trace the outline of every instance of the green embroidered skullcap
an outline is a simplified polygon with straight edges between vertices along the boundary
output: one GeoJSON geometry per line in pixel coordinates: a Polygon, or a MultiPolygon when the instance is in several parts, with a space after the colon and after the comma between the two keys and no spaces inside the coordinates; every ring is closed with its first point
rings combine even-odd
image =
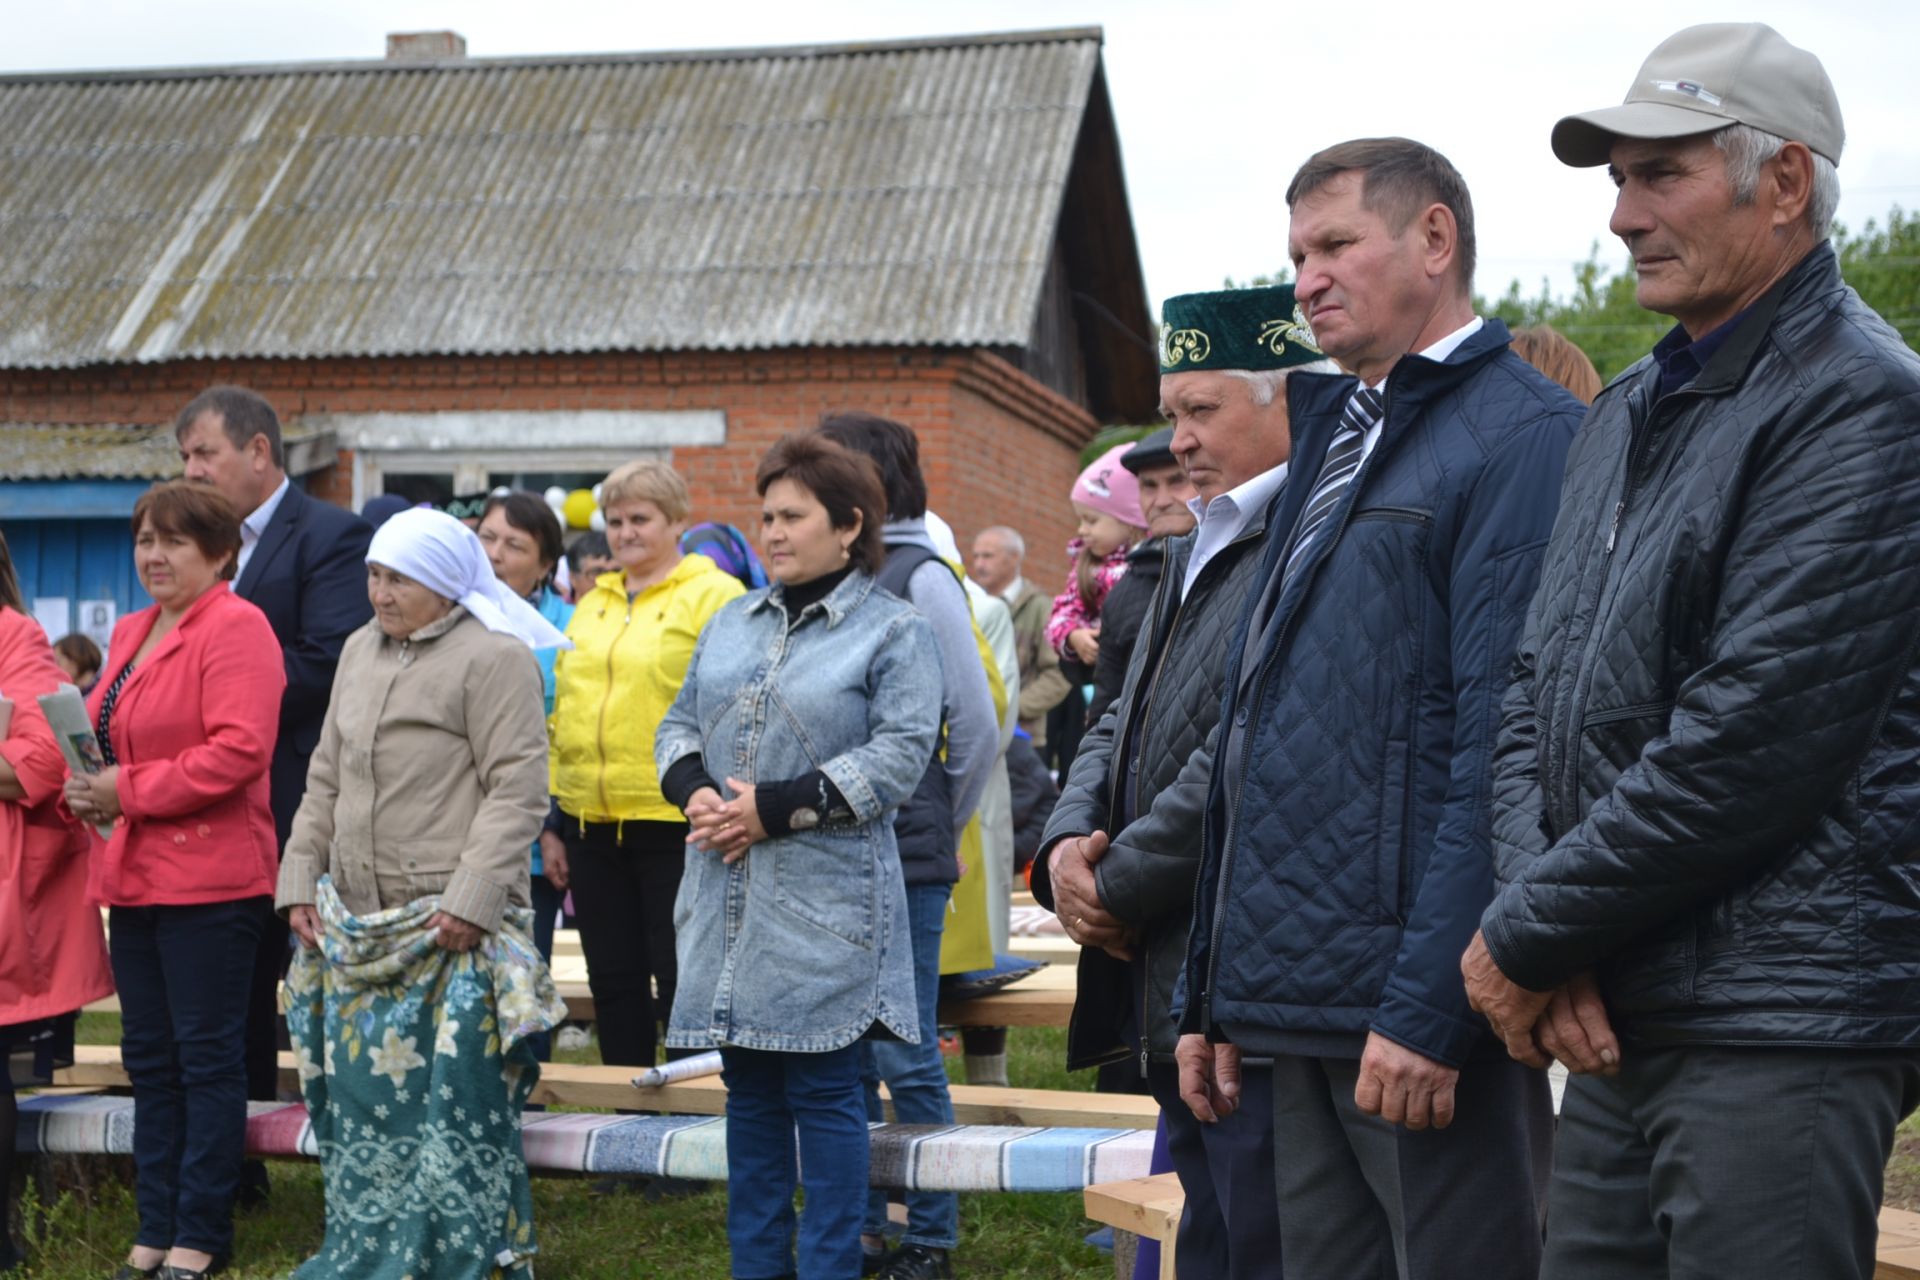
{"type": "Polygon", "coordinates": [[[1167,299],[1163,305],[1161,372],[1167,374],[1198,370],[1263,370],[1288,368],[1326,358],[1315,341],[1290,284],[1275,286],[1186,294],[1167,299]]]}

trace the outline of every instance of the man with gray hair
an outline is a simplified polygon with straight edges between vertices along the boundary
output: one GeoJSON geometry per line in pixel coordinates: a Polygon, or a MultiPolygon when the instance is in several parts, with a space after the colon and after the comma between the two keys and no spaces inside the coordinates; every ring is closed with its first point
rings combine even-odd
{"type": "Polygon", "coordinates": [[[1047,715],[1071,690],[1060,668],[1060,658],[1044,637],[1053,597],[1022,576],[1025,544],[1021,534],[1007,526],[997,524],[977,534],[969,561],[969,574],[973,581],[1005,602],[1012,614],[1020,674],[1019,727],[1027,732],[1037,750],[1045,750],[1047,715]]]}
{"type": "Polygon", "coordinates": [[[1281,1239],[1275,1205],[1272,1106],[1264,1069],[1248,1068],[1244,1107],[1205,1126],[1180,1102],[1173,1008],[1190,919],[1205,802],[1231,644],[1249,595],[1257,590],[1270,510],[1286,485],[1291,439],[1285,384],[1297,372],[1339,373],[1317,346],[1288,285],[1177,296],[1164,303],[1161,411],[1173,424],[1169,446],[1199,495],[1187,502],[1198,530],[1165,539],[1163,571],[1128,657],[1119,695],[1083,739],[1033,868],[1032,890],[1083,947],[1067,1047],[1069,1068],[1132,1061],[1161,1106],[1169,1153],[1187,1198],[1177,1241],[1179,1275],[1256,1280],[1277,1275],[1281,1239]]]}
{"type": "Polygon", "coordinates": [[[1471,998],[1522,1062],[1558,1058],[1572,1070],[1557,1137],[1543,1275],[1562,1280],[1765,1274],[1838,1280],[1872,1276],[1883,1172],[1898,1124],[1920,1098],[1920,905],[1913,862],[1920,791],[1920,361],[1842,280],[1828,237],[1844,131],[1835,92],[1820,62],[1763,24],[1693,26],[1650,54],[1622,105],[1563,118],[1551,135],[1555,155],[1573,167],[1607,165],[1618,192],[1611,227],[1634,255],[1639,304],[1679,322],[1648,356],[1601,392],[1570,455],[1563,500],[1503,711],[1492,784],[1499,891],[1461,962],[1471,998]]]}

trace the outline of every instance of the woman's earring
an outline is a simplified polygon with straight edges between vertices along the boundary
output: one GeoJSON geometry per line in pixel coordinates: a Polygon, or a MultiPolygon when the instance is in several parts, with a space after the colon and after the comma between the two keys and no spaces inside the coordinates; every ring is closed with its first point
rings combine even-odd
{"type": "Polygon", "coordinates": [[[850,548],[846,545],[842,545],[841,549],[841,558],[843,562],[850,559],[850,548]]]}

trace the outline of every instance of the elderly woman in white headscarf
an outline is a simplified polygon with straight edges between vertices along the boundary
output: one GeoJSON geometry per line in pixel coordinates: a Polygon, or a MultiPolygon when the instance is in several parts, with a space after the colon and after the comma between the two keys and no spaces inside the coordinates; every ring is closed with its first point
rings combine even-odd
{"type": "Polygon", "coordinates": [[[377,531],[368,550],[368,588],[376,617],[346,642],[304,799],[282,860],[276,902],[303,943],[288,977],[288,1021],[326,1181],[328,1231],[322,1250],[296,1273],[301,1277],[401,1278],[431,1261],[434,1280],[507,1274],[529,1267],[534,1250],[530,1199],[517,1122],[539,1072],[526,1038],[559,1023],[566,1013],[532,942],[527,851],[548,807],[543,694],[534,647],[570,647],[566,637],[497,578],[475,533],[445,513],[415,508],[394,516],[377,531]]]}

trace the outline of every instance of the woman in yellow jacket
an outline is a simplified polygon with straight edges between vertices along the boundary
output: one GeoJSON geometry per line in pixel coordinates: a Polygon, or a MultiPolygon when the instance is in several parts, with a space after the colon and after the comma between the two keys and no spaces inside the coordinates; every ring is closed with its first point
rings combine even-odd
{"type": "Polygon", "coordinates": [[[558,656],[549,771],[557,809],[541,842],[548,867],[557,856],[568,874],[595,1007],[602,1060],[609,1065],[653,1066],[660,1023],[672,1008],[676,976],[673,910],[683,867],[687,823],[661,793],[652,753],[656,730],[679,693],[698,637],[710,617],[745,588],[704,555],[681,556],[679,538],[689,521],[690,499],[684,480],[665,463],[642,459],[609,474],[600,492],[608,542],[620,569],[600,576],[578,598],[567,632],[575,647],[558,656]]]}

